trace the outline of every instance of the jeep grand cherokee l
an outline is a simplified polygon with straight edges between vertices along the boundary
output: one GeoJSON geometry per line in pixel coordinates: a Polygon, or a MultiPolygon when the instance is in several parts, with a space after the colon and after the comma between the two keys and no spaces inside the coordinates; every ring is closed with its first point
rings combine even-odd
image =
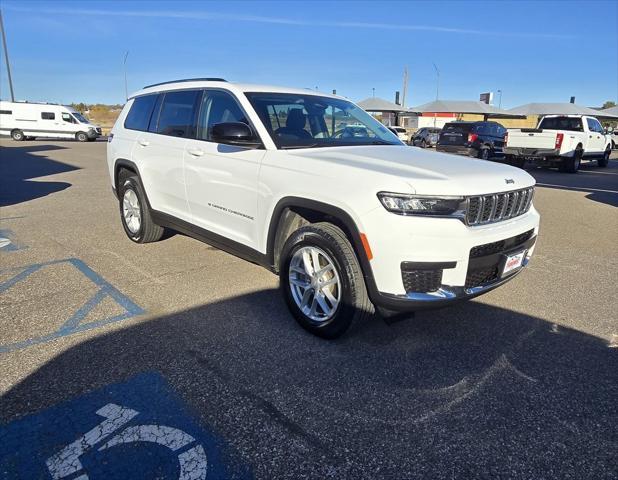
{"type": "Polygon", "coordinates": [[[112,187],[119,200],[120,217],[127,236],[137,244],[160,240],[166,227],[180,231],[268,268],[280,276],[281,291],[292,314],[305,329],[328,339],[341,335],[351,323],[375,312],[389,314],[442,306],[482,294],[510,280],[525,267],[534,249],[540,218],[532,203],[535,180],[524,171],[510,166],[474,160],[463,162],[453,155],[430,153],[405,146],[397,137],[358,106],[340,97],[306,90],[231,83],[218,79],[195,79],[148,86],[130,97],[109,136],[107,156],[112,187]]]}

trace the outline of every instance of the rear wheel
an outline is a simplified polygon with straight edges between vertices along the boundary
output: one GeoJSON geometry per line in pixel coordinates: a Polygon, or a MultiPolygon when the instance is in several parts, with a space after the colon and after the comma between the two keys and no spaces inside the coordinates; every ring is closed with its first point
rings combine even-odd
{"type": "Polygon", "coordinates": [[[11,131],[11,138],[15,141],[23,141],[25,137],[22,131],[18,129],[14,129],[16,130],[11,131]]]}
{"type": "Polygon", "coordinates": [[[88,135],[84,132],[78,132],[75,137],[77,141],[84,142],[88,141],[88,135]]]}
{"type": "Polygon", "coordinates": [[[155,223],[152,219],[151,214],[139,177],[131,172],[124,170],[119,177],[119,187],[118,191],[119,205],[121,219],[125,232],[130,239],[137,243],[147,243],[157,241],[164,235],[164,229],[155,223]]]}
{"type": "Polygon", "coordinates": [[[427,148],[427,144],[425,139],[422,139],[420,144],[421,148],[427,148]]]}
{"type": "Polygon", "coordinates": [[[572,173],[576,173],[579,169],[581,163],[581,159],[583,155],[583,151],[581,147],[582,146],[578,146],[575,151],[572,157],[567,158],[563,159],[562,163],[560,165],[559,169],[561,172],[572,173]]]}
{"type": "Polygon", "coordinates": [[[492,156],[491,153],[491,149],[488,147],[483,147],[479,150],[478,157],[479,158],[483,160],[490,160],[488,159],[492,156]]]}
{"type": "Polygon", "coordinates": [[[280,287],[289,309],[301,326],[308,331],[323,338],[336,338],[342,335],[352,324],[373,314],[373,306],[369,301],[362,272],[354,250],[343,231],[330,223],[321,222],[302,227],[292,234],[283,247],[280,268],[280,287]]]}
{"type": "Polygon", "coordinates": [[[598,159],[598,166],[602,168],[604,168],[608,166],[609,160],[611,153],[611,148],[608,146],[604,153],[602,158],[598,159]]]}

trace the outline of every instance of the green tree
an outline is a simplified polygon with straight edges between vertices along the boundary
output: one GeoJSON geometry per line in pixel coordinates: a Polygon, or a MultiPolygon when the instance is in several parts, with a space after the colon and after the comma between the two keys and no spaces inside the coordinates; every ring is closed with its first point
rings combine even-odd
{"type": "Polygon", "coordinates": [[[612,101],[607,101],[603,104],[602,108],[605,109],[609,108],[617,106],[616,105],[616,103],[612,101]]]}

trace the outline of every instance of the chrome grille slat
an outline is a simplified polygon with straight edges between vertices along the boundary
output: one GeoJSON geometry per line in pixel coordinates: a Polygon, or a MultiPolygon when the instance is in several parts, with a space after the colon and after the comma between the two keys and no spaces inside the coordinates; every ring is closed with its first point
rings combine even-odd
{"type": "Polygon", "coordinates": [[[471,226],[476,225],[483,225],[498,222],[519,216],[525,213],[531,208],[534,191],[534,187],[524,189],[488,195],[469,196],[467,202],[466,223],[471,226]]]}

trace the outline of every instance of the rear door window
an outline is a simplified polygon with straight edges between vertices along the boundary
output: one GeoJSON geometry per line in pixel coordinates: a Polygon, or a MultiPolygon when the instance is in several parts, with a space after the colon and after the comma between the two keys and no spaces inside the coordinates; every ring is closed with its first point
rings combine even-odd
{"type": "Polygon", "coordinates": [[[152,114],[153,108],[159,94],[152,94],[138,97],[134,99],[130,110],[124,123],[125,128],[133,130],[146,131],[152,114]]]}
{"type": "Polygon", "coordinates": [[[55,113],[53,112],[42,112],[41,115],[41,119],[46,120],[55,120],[55,113]]]}
{"type": "Polygon", "coordinates": [[[172,136],[186,138],[195,138],[196,128],[196,116],[198,104],[198,100],[201,96],[201,90],[183,90],[181,91],[172,91],[166,93],[162,103],[157,126],[157,133],[172,136]]]}

